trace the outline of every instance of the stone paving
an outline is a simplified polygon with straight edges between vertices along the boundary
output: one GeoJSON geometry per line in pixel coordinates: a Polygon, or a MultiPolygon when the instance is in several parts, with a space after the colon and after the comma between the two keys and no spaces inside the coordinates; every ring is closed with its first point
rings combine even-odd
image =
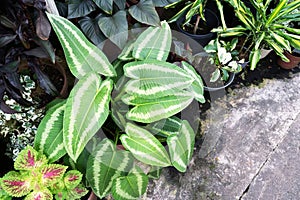
{"type": "Polygon", "coordinates": [[[300,194],[300,86],[300,73],[289,79],[280,79],[266,80],[259,86],[245,87],[233,90],[230,94],[214,102],[207,112],[206,120],[201,122],[201,132],[204,136],[204,142],[196,147],[192,161],[186,173],[179,173],[172,168],[164,169],[160,179],[152,181],[144,199],[151,200],[180,199],[199,200],[213,199],[230,200],[238,199],[243,200],[300,200],[300,194]]]}

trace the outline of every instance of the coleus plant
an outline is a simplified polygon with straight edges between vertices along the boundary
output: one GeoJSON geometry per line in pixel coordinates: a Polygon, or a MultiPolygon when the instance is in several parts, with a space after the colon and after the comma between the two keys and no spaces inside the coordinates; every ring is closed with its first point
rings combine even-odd
{"type": "Polygon", "coordinates": [[[54,162],[63,157],[75,169],[79,169],[83,172],[88,183],[95,195],[102,198],[111,193],[115,199],[136,199],[145,193],[149,178],[158,178],[162,167],[173,166],[181,172],[185,172],[192,156],[195,142],[195,133],[189,122],[175,116],[190,105],[194,99],[202,103],[204,102],[202,80],[193,67],[186,62],[182,62],[180,67],[166,61],[170,50],[172,37],[169,25],[164,20],[158,27],[149,27],[138,36],[136,40],[128,43],[116,61],[111,64],[103,52],[90,42],[77,27],[65,18],[47,13],[48,18],[62,45],[70,71],[78,80],[67,99],[51,105],[38,128],[33,148],[49,157],[50,162],[54,162]],[[99,133],[100,127],[105,135],[99,133]],[[162,144],[168,145],[167,150],[162,144]]]}
{"type": "Polygon", "coordinates": [[[53,199],[54,194],[56,199],[77,199],[87,194],[88,190],[81,184],[82,175],[79,171],[75,170],[70,170],[66,172],[67,166],[56,164],[48,163],[48,160],[45,155],[38,153],[32,146],[28,146],[21,151],[15,161],[14,166],[15,170],[19,171],[11,171],[4,175],[0,180],[1,187],[7,195],[14,197],[21,197],[26,196],[25,199],[44,200],[53,199]]]}

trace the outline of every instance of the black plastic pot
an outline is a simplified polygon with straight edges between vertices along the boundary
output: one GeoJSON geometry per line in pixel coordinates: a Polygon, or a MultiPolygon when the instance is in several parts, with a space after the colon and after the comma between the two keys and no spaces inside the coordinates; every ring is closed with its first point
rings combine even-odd
{"type": "MultiPolygon", "coordinates": [[[[205,16],[206,22],[205,21],[201,19],[199,25],[200,25],[205,23],[209,32],[201,35],[198,35],[187,32],[184,29],[183,31],[182,24],[184,23],[185,19],[185,14],[175,22],[177,26],[179,31],[190,37],[196,41],[201,45],[204,47],[204,46],[208,44],[210,40],[214,39],[216,36],[216,34],[211,32],[210,31],[214,28],[218,27],[219,25],[219,20],[216,14],[209,9],[205,9],[204,16],[205,16]]],[[[192,18],[192,20],[196,20],[197,15],[192,18]]]]}

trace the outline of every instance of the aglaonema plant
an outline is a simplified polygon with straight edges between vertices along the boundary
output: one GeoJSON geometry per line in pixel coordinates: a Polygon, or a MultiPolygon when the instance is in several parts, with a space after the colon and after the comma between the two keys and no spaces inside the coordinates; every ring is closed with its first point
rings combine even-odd
{"type": "Polygon", "coordinates": [[[81,185],[82,174],[76,170],[71,170],[67,171],[67,166],[56,164],[48,163],[46,156],[38,152],[30,146],[28,146],[21,151],[15,161],[14,165],[15,171],[11,171],[4,175],[0,180],[1,187],[4,192],[3,198],[9,199],[9,196],[14,197],[21,197],[26,196],[25,199],[30,200],[49,200],[53,199],[53,195],[55,195],[55,199],[77,199],[87,194],[88,190],[81,185]]]}
{"type": "Polygon", "coordinates": [[[136,40],[129,43],[124,49],[117,60],[111,64],[102,51],[88,41],[78,28],[65,18],[51,14],[47,14],[51,24],[60,41],[64,51],[69,68],[78,81],[67,99],[52,106],[47,112],[38,129],[34,144],[35,149],[49,157],[50,162],[55,162],[64,157],[74,169],[80,169],[84,173],[88,184],[96,196],[102,198],[110,194],[116,199],[137,199],[145,193],[149,178],[158,178],[163,167],[174,166],[179,172],[185,172],[193,154],[195,139],[195,133],[188,121],[179,119],[176,115],[189,106],[194,99],[202,103],[204,102],[202,80],[193,67],[185,62],[181,62],[181,67],[166,61],[170,50],[172,37],[170,26],[164,21],[157,27],[149,27],[138,36],[136,40]],[[104,136],[98,137],[99,128],[103,130],[104,136]],[[92,149],[86,147],[92,143],[92,149]],[[96,138],[97,142],[92,142],[96,138]],[[163,144],[169,147],[165,148],[163,144]]]}

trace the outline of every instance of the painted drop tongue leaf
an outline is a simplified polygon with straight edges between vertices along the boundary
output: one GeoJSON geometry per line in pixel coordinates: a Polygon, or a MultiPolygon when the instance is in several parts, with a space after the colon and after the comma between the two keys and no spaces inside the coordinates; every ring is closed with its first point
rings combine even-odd
{"type": "Polygon", "coordinates": [[[58,37],[63,48],[65,54],[66,60],[71,71],[74,76],[79,79],[88,73],[93,72],[102,74],[102,75],[111,77],[117,75],[114,69],[103,52],[90,42],[87,39],[79,29],[68,20],[62,17],[48,13],[46,13],[52,26],[58,37]]]}
{"type": "Polygon", "coordinates": [[[64,176],[64,182],[65,186],[69,189],[73,189],[80,183],[82,179],[82,175],[79,171],[75,170],[71,170],[67,172],[64,176]]]}
{"type": "Polygon", "coordinates": [[[136,159],[146,164],[163,167],[170,166],[170,160],[167,152],[161,143],[148,131],[131,123],[127,123],[125,130],[126,134],[121,135],[120,139],[124,147],[130,151],[136,159]]]}
{"type": "Polygon", "coordinates": [[[48,186],[52,185],[55,183],[56,183],[61,180],[67,168],[67,166],[65,166],[57,164],[50,164],[43,166],[40,170],[42,175],[42,179],[43,185],[47,187],[48,186]]]}
{"type": "Polygon", "coordinates": [[[49,162],[53,162],[58,160],[60,158],[66,154],[66,151],[64,147],[63,140],[63,117],[65,106],[65,101],[64,101],[57,104],[48,110],[46,114],[40,123],[38,128],[37,133],[35,136],[34,144],[34,148],[40,152],[48,157],[49,162]]]}
{"type": "Polygon", "coordinates": [[[53,195],[52,194],[49,190],[45,188],[46,189],[44,189],[40,191],[34,191],[29,194],[25,199],[28,200],[26,199],[41,200],[51,200],[53,199],[53,195]]]}
{"type": "Polygon", "coordinates": [[[110,191],[113,184],[113,180],[121,176],[126,172],[130,171],[133,165],[133,158],[131,154],[127,151],[121,150],[117,150],[114,144],[110,140],[106,138],[101,141],[97,146],[90,156],[88,160],[86,173],[86,177],[89,181],[94,192],[98,197],[102,198],[106,196],[110,191]]]}
{"type": "Polygon", "coordinates": [[[111,97],[111,93],[113,86],[112,80],[104,80],[102,83],[100,76],[94,73],[89,73],[81,79],[79,81],[73,88],[67,101],[64,116],[63,136],[64,144],[69,156],[75,161],[76,161],[79,156],[88,142],[96,133],[101,127],[107,118],[109,113],[109,104],[111,97]]]}
{"type": "Polygon", "coordinates": [[[117,177],[119,178],[114,179],[112,190],[112,194],[115,199],[136,199],[143,195],[146,191],[148,183],[148,176],[137,166],[135,166],[129,173],[127,176],[117,177]]]}
{"type": "Polygon", "coordinates": [[[1,186],[5,191],[5,192],[11,196],[16,197],[20,197],[28,194],[32,189],[30,182],[30,180],[26,180],[26,177],[20,176],[22,175],[18,172],[12,171],[10,172],[9,172],[3,177],[1,179],[0,184],[1,182],[1,186]]]}

